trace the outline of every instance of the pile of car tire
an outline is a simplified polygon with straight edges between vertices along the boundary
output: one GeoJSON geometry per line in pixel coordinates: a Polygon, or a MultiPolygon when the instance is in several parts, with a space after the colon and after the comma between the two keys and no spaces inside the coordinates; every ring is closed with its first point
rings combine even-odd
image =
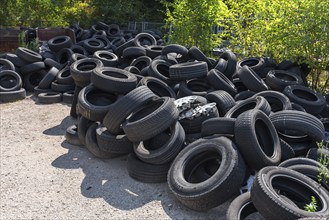
{"type": "MultiPolygon", "coordinates": [[[[127,173],[136,180],[148,183],[166,182],[174,196],[188,208],[199,211],[206,211],[234,198],[227,212],[227,219],[241,219],[257,211],[267,219],[295,219],[307,217],[316,217],[325,218],[329,216],[329,187],[324,176],[329,174],[329,167],[324,166],[329,154],[326,144],[325,133],[329,131],[329,109],[328,96],[324,97],[307,87],[307,68],[287,61],[277,64],[270,58],[247,58],[237,61],[235,54],[230,51],[224,51],[217,59],[209,58],[197,47],[188,48],[175,44],[163,46],[159,36],[154,33],[141,33],[129,39],[116,36],[118,29],[100,22],[96,24],[94,34],[75,29],[80,43],[73,45],[69,38],[63,36],[52,39],[48,42],[51,52],[45,52],[49,55],[55,52],[57,59],[47,58],[44,61],[50,68],[35,88],[35,92],[50,97],[49,89],[56,91],[53,84],[70,86],[72,102],[70,115],[77,119],[77,123],[66,129],[66,142],[75,145],[84,146],[95,156],[104,159],[127,155],[127,173]],[[313,196],[317,202],[317,212],[308,212],[303,208],[312,201],[313,196]],[[324,148],[318,149],[317,143],[324,143],[324,148]]],[[[19,47],[16,54],[19,58],[19,51],[26,51],[19,47]]],[[[41,61],[31,60],[31,64],[41,61]]]]}
{"type": "MultiPolygon", "coordinates": [[[[47,104],[58,102],[72,103],[75,84],[69,72],[69,67],[75,60],[88,57],[99,56],[103,57],[114,56],[112,62],[115,66],[120,64],[127,65],[130,58],[128,53],[128,60],[116,60],[117,56],[112,53],[109,55],[107,52],[115,50],[118,54],[125,46],[134,45],[132,40],[135,39],[138,32],[132,31],[121,30],[119,26],[114,24],[109,25],[99,22],[88,29],[83,29],[77,25],[70,27],[74,30],[76,37],[76,43],[68,36],[59,36],[51,39],[43,45],[39,53],[23,47],[19,47],[14,53],[6,53],[1,55],[0,60],[0,102],[11,102],[26,98],[26,92],[34,92],[40,103],[47,104]],[[99,50],[106,50],[105,54],[93,54],[99,50]],[[117,48],[125,43],[124,47],[117,48]]],[[[155,44],[162,44],[162,33],[156,30],[148,30],[146,34],[152,34],[155,44]]],[[[137,38],[141,38],[141,44],[146,43],[142,33],[137,38]]]]}

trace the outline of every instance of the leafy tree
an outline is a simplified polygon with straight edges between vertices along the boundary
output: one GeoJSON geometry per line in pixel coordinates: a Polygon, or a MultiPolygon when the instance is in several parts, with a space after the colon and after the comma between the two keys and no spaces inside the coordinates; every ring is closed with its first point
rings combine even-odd
{"type": "Polygon", "coordinates": [[[309,78],[309,82],[312,89],[316,89],[322,93],[329,90],[329,56],[329,36],[328,32],[329,24],[329,2],[320,0],[296,0],[292,1],[280,0],[265,0],[261,1],[241,0],[242,1],[226,0],[234,22],[230,23],[229,28],[226,34],[230,38],[231,48],[246,56],[255,56],[270,55],[279,62],[286,59],[295,62],[307,64],[311,70],[309,78]]]}
{"type": "Polygon", "coordinates": [[[164,14],[158,12],[163,10],[163,6],[159,0],[140,0],[136,1],[124,0],[94,0],[91,5],[95,8],[93,15],[94,19],[102,21],[109,23],[115,23],[121,25],[126,25],[130,21],[145,21],[162,22],[164,18],[164,14]]]}
{"type": "Polygon", "coordinates": [[[264,4],[258,0],[254,1],[248,0],[242,0],[238,1],[234,0],[225,0],[226,3],[229,10],[230,19],[226,20],[227,28],[223,34],[224,36],[228,38],[232,49],[233,50],[240,55],[245,56],[252,56],[264,53],[266,53],[264,44],[263,40],[262,30],[263,20],[259,18],[262,10],[264,10],[264,4]]]}
{"type": "Polygon", "coordinates": [[[169,43],[176,43],[188,46],[196,46],[206,53],[209,53],[214,47],[219,45],[222,39],[221,39],[220,35],[213,33],[212,27],[224,25],[225,24],[221,21],[226,18],[228,14],[228,9],[222,0],[201,0],[197,1],[185,0],[174,0],[172,4],[166,1],[163,2],[167,8],[166,13],[167,17],[166,22],[167,26],[172,25],[172,30],[169,34],[169,43]]]}
{"type": "Polygon", "coordinates": [[[67,25],[67,23],[61,15],[61,9],[55,5],[52,0],[28,0],[30,1],[22,0],[6,0],[4,6],[1,11],[1,17],[7,17],[3,24],[5,26],[29,26],[33,27],[48,26],[56,26],[67,25]]]}
{"type": "Polygon", "coordinates": [[[138,0],[134,1],[122,0],[62,0],[2,0],[0,10],[0,26],[17,26],[36,27],[67,26],[73,23],[80,23],[81,26],[85,27],[89,27],[97,21],[102,21],[108,23],[115,23],[121,25],[125,25],[130,21],[146,21],[163,22],[164,14],[158,11],[164,10],[164,6],[160,2],[160,0],[138,0]]]}

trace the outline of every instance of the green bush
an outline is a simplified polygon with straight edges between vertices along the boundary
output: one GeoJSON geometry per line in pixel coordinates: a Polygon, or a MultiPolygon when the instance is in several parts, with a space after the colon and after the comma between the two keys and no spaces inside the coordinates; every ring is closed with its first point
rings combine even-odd
{"type": "Polygon", "coordinates": [[[212,50],[212,49],[221,43],[222,38],[219,34],[215,34],[212,30],[212,27],[225,25],[222,21],[228,16],[228,9],[222,0],[214,0],[210,1],[206,0],[193,1],[185,0],[176,0],[172,3],[165,2],[167,9],[166,13],[167,17],[166,21],[167,27],[172,27],[171,31],[168,34],[169,43],[177,43],[188,47],[195,46],[199,47],[204,53],[209,54],[212,50]]]}
{"type": "Polygon", "coordinates": [[[247,56],[270,56],[279,62],[283,60],[289,60],[300,64],[305,63],[311,70],[308,80],[311,88],[317,90],[322,93],[329,90],[329,78],[329,36],[328,32],[329,26],[329,2],[320,0],[297,0],[293,1],[279,0],[271,0],[258,1],[242,0],[240,1],[228,0],[227,3],[230,9],[231,16],[234,17],[234,21],[230,23],[226,35],[229,36],[231,44],[230,47],[240,53],[247,56]]]}

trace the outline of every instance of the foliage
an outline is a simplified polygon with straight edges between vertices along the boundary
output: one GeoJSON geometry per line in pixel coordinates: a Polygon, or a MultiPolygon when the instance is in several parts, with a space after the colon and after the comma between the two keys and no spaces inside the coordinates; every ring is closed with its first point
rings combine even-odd
{"type": "Polygon", "coordinates": [[[67,23],[62,15],[60,7],[54,4],[52,0],[28,0],[30,1],[22,0],[5,0],[4,7],[1,8],[0,13],[0,17],[6,17],[2,25],[7,26],[29,26],[33,27],[48,26],[63,26],[67,25],[67,23]]]}
{"type": "MultiPolygon", "coordinates": [[[[328,170],[329,164],[329,156],[327,155],[323,155],[321,150],[321,152],[320,156],[319,161],[322,165],[322,166],[318,175],[318,180],[319,182],[324,181],[326,183],[328,183],[329,179],[329,174],[328,170]]],[[[329,145],[328,143],[324,144],[324,142],[320,142],[322,143],[318,143],[318,148],[321,149],[329,149],[329,145]]]]}
{"type": "Polygon", "coordinates": [[[130,21],[143,21],[162,22],[164,18],[164,14],[159,11],[163,10],[163,6],[160,2],[160,0],[140,0],[136,1],[124,0],[94,0],[91,5],[94,9],[93,16],[97,20],[103,21],[109,23],[115,23],[121,25],[126,25],[130,21]]]}
{"type": "Polygon", "coordinates": [[[311,196],[311,200],[313,200],[309,203],[311,204],[306,204],[304,207],[305,210],[309,212],[316,212],[317,210],[317,202],[314,196],[311,196]]]}
{"type": "Polygon", "coordinates": [[[228,14],[228,9],[222,0],[214,0],[210,1],[206,0],[193,1],[187,0],[174,0],[173,3],[168,3],[167,1],[163,1],[167,8],[166,13],[167,17],[166,22],[167,26],[172,25],[173,28],[169,34],[169,43],[176,43],[184,45],[188,47],[196,46],[206,53],[211,51],[212,49],[220,44],[221,38],[219,34],[215,34],[212,30],[212,27],[224,25],[222,21],[228,14]]]}
{"type": "Polygon", "coordinates": [[[34,39],[29,42],[26,42],[25,37],[25,33],[23,32],[21,32],[18,37],[19,41],[19,47],[22,47],[30,49],[37,52],[39,51],[40,43],[39,39],[37,38],[34,39]]]}
{"type": "Polygon", "coordinates": [[[294,62],[307,64],[311,71],[309,81],[311,88],[324,93],[325,89],[328,89],[329,68],[329,36],[328,32],[329,24],[329,1],[315,0],[297,0],[293,1],[277,0],[252,1],[248,0],[237,1],[233,0],[226,0],[234,19],[226,33],[230,38],[231,48],[246,56],[260,56],[264,55],[271,56],[279,62],[283,60],[289,60],[294,62]]]}
{"type": "Polygon", "coordinates": [[[130,21],[157,21],[162,22],[164,18],[164,14],[158,12],[165,9],[159,0],[138,0],[134,1],[122,0],[60,0],[3,0],[0,10],[0,15],[1,19],[0,26],[41,27],[67,26],[74,23],[78,23],[84,27],[89,27],[96,22],[100,21],[122,25],[126,24],[130,21]]]}
{"type": "Polygon", "coordinates": [[[226,20],[227,25],[228,27],[224,33],[225,37],[229,39],[230,44],[230,48],[236,53],[243,57],[264,54],[266,53],[262,31],[262,29],[265,21],[259,18],[260,13],[266,9],[262,8],[266,6],[262,2],[258,0],[254,1],[248,0],[242,0],[238,1],[234,0],[227,0],[226,3],[229,9],[230,19],[226,20]]]}

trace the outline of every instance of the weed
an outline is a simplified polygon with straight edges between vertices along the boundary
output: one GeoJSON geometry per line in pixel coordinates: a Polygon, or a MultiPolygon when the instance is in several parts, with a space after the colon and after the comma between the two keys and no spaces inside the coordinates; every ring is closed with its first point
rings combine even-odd
{"type": "Polygon", "coordinates": [[[305,205],[304,208],[306,211],[311,212],[316,212],[317,210],[317,202],[314,196],[311,196],[311,200],[312,200],[310,203],[305,205]]]}
{"type": "Polygon", "coordinates": [[[328,171],[329,163],[329,157],[328,155],[324,155],[322,149],[328,149],[328,143],[322,142],[320,143],[318,143],[318,147],[320,150],[320,156],[319,161],[322,165],[320,169],[320,171],[318,175],[318,181],[320,182],[324,181],[322,182],[328,183],[329,177],[329,169],[328,171]]]}

